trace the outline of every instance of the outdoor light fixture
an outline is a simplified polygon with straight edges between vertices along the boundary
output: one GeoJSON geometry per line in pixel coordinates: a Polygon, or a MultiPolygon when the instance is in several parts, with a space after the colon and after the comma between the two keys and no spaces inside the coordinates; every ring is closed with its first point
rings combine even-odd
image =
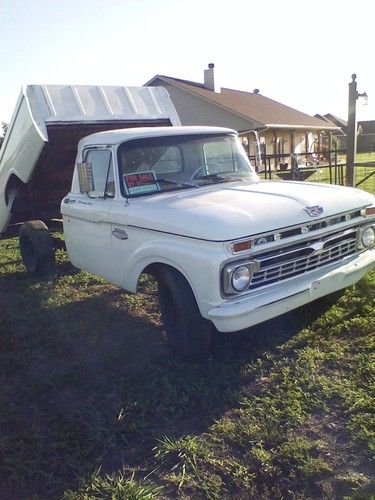
{"type": "Polygon", "coordinates": [[[366,92],[362,93],[357,93],[357,98],[361,98],[362,104],[362,105],[367,106],[368,104],[368,96],[366,92]]]}
{"type": "Polygon", "coordinates": [[[361,98],[363,106],[364,105],[368,105],[368,96],[366,92],[360,93],[356,90],[357,88],[357,82],[355,81],[357,76],[356,74],[352,74],[352,81],[349,85],[349,86],[352,85],[353,87],[353,89],[352,96],[349,95],[349,99],[351,96],[352,100],[354,97],[356,101],[359,98],[361,98]]]}

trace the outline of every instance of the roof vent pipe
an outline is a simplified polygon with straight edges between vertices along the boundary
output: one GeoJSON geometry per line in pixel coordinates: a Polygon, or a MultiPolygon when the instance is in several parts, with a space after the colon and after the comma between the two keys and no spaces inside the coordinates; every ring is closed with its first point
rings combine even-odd
{"type": "Polygon", "coordinates": [[[253,94],[259,94],[260,92],[261,91],[257,88],[256,87],[253,91],[253,94]]]}
{"type": "Polygon", "coordinates": [[[213,62],[208,64],[208,69],[204,70],[204,88],[208,90],[210,90],[214,92],[216,91],[215,87],[214,72],[214,66],[213,62]]]}

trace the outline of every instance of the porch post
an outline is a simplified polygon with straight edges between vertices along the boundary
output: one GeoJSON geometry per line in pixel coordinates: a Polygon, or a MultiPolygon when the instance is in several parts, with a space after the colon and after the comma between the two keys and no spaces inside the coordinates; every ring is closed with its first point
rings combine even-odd
{"type": "Polygon", "coordinates": [[[309,131],[305,130],[305,160],[307,166],[308,160],[308,132],[309,131]]]}
{"type": "Polygon", "coordinates": [[[273,132],[274,148],[273,146],[274,162],[274,170],[277,170],[278,163],[277,154],[278,154],[277,147],[277,132],[275,129],[273,132]]]}
{"type": "Polygon", "coordinates": [[[329,131],[329,145],[328,150],[329,148],[328,163],[330,167],[331,165],[331,152],[333,148],[332,133],[333,132],[329,131]]]}

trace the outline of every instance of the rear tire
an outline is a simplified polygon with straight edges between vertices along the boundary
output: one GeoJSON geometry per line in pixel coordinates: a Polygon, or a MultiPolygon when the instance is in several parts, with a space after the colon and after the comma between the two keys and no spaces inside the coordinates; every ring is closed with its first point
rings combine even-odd
{"type": "Polygon", "coordinates": [[[158,275],[158,292],[160,311],[169,345],[177,354],[187,360],[199,360],[206,359],[211,345],[211,334],[213,326],[210,322],[201,316],[194,294],[189,284],[182,274],[170,267],[165,267],[158,275]]]}
{"type": "Polygon", "coordinates": [[[19,233],[19,243],[22,260],[25,267],[28,273],[36,278],[49,281],[55,278],[57,274],[55,262],[54,246],[52,237],[46,225],[41,221],[34,220],[23,223],[19,233]]]}

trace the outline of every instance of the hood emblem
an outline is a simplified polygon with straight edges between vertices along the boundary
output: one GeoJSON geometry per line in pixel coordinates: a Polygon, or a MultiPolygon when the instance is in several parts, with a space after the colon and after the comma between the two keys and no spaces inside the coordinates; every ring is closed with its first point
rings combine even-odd
{"type": "Polygon", "coordinates": [[[323,207],[318,205],[314,206],[306,207],[303,209],[312,217],[316,217],[322,214],[323,212],[323,207]]]}

